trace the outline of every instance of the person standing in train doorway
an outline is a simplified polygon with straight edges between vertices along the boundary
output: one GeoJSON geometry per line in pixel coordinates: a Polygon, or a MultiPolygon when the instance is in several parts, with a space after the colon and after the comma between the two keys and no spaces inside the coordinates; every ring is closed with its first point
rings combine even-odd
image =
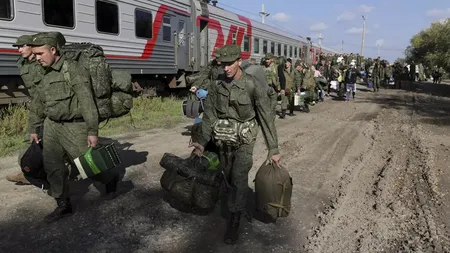
{"type": "Polygon", "coordinates": [[[223,165],[228,188],[228,208],[231,213],[225,235],[224,242],[228,244],[234,244],[238,241],[241,213],[245,211],[248,191],[248,174],[253,164],[253,153],[259,125],[262,130],[268,150],[268,159],[279,165],[281,157],[278,148],[278,140],[267,90],[261,89],[252,76],[247,74],[241,67],[241,48],[236,45],[227,45],[221,48],[217,60],[224,66],[225,76],[210,86],[204,113],[199,143],[193,143],[189,146],[194,148],[195,155],[202,156],[205,145],[212,139],[220,150],[220,160],[223,165]]]}
{"type": "MultiPolygon", "coordinates": [[[[44,74],[36,89],[39,105],[43,107],[45,112],[45,118],[40,118],[44,123],[44,139],[43,156],[44,166],[50,186],[49,195],[55,198],[57,205],[56,209],[44,218],[45,222],[49,223],[57,221],[73,213],[72,207],[69,196],[68,181],[69,172],[63,161],[66,153],[72,160],[82,155],[91,147],[95,147],[98,143],[98,113],[94,98],[90,77],[88,70],[60,54],[61,50],[60,38],[64,36],[58,32],[40,33],[35,36],[30,44],[38,62],[44,69],[44,74]],[[63,69],[63,64],[67,64],[67,73],[63,69]]],[[[117,171],[109,171],[98,175],[95,179],[105,184],[107,196],[114,198],[119,177],[117,171]]],[[[38,141],[38,134],[32,130],[30,140],[38,141]]]]}
{"type": "MultiPolygon", "coordinates": [[[[21,55],[18,60],[17,63],[21,77],[25,86],[28,90],[31,100],[31,104],[34,104],[36,101],[35,83],[39,83],[43,75],[43,69],[36,60],[31,48],[32,47],[28,45],[32,42],[33,35],[24,35],[19,37],[13,47],[17,47],[20,54],[21,55]]],[[[8,181],[16,183],[18,185],[29,185],[30,183],[25,177],[22,172],[16,172],[5,176],[8,181]]],[[[43,109],[34,107],[37,109],[29,112],[29,122],[34,122],[41,117],[42,117],[43,109]]],[[[30,126],[36,128],[32,130],[28,128],[28,132],[36,131],[38,133],[42,132],[42,127],[41,123],[36,125],[30,126]]],[[[26,149],[19,151],[19,163],[22,156],[26,149]]],[[[29,142],[29,135],[27,135],[24,141],[29,142]]]]}

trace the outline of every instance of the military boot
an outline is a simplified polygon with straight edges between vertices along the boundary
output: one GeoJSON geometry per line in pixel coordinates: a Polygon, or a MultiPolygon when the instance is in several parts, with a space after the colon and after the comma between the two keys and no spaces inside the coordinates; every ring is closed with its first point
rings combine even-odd
{"type": "Polygon", "coordinates": [[[292,108],[290,108],[290,111],[288,115],[292,117],[297,115],[294,114],[294,109],[292,108]]]}
{"type": "Polygon", "coordinates": [[[18,185],[30,185],[30,182],[27,180],[22,172],[18,172],[20,173],[13,173],[6,176],[6,180],[16,183],[18,185]]]}
{"type": "Polygon", "coordinates": [[[69,199],[56,198],[57,206],[55,210],[44,218],[44,221],[48,223],[52,223],[57,221],[63,218],[73,214],[72,209],[72,207],[69,199]]]}
{"type": "Polygon", "coordinates": [[[282,110],[281,113],[280,117],[278,118],[282,119],[285,119],[286,114],[286,110],[282,110]]]}
{"type": "Polygon", "coordinates": [[[225,236],[224,242],[228,244],[235,244],[237,241],[239,237],[239,231],[238,233],[240,222],[241,212],[232,212],[230,218],[225,236]]]}

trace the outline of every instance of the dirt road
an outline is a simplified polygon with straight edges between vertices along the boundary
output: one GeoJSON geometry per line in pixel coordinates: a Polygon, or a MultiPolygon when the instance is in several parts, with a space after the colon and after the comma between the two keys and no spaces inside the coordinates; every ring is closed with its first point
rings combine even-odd
{"type": "MultiPolygon", "coordinates": [[[[251,224],[243,219],[241,241],[235,246],[223,245],[222,240],[226,221],[221,217],[219,207],[209,216],[197,216],[176,211],[163,201],[159,181],[163,171],[158,164],[164,152],[187,156],[190,151],[187,147],[188,137],[181,135],[190,121],[174,129],[131,134],[118,138],[125,162],[126,172],[120,186],[122,194],[113,201],[99,201],[100,192],[89,182],[74,184],[72,201],[76,206],[76,214],[55,224],[46,225],[41,222],[42,217],[56,206],[54,201],[39,190],[30,186],[16,186],[2,179],[7,173],[17,170],[15,156],[0,160],[0,252],[382,252],[447,252],[449,248],[448,229],[450,218],[447,214],[450,201],[450,171],[448,167],[450,148],[450,85],[416,84],[401,90],[384,90],[375,94],[361,87],[355,101],[346,102],[330,99],[313,107],[310,114],[300,113],[283,121],[276,120],[283,163],[290,171],[294,181],[294,190],[292,212],[288,218],[279,220],[276,224],[263,224],[254,220],[251,224]]],[[[253,187],[253,180],[257,169],[265,159],[266,151],[261,137],[255,149],[254,165],[249,178],[249,185],[253,187]]]]}

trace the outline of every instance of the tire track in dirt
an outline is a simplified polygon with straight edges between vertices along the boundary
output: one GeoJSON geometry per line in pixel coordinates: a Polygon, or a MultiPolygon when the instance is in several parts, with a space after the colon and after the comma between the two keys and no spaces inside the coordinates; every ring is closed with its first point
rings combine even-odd
{"type": "Polygon", "coordinates": [[[401,251],[446,252],[447,246],[441,245],[440,241],[447,242],[447,237],[440,227],[436,225],[437,216],[434,212],[434,196],[428,174],[426,163],[429,157],[427,150],[421,145],[420,134],[414,124],[413,111],[403,114],[385,109],[378,117],[371,122],[372,128],[365,131],[366,141],[370,143],[367,149],[363,151],[357,164],[350,164],[339,181],[335,201],[322,213],[318,215],[322,225],[317,227],[306,248],[309,252],[368,252],[383,251],[396,252],[401,251]]]}

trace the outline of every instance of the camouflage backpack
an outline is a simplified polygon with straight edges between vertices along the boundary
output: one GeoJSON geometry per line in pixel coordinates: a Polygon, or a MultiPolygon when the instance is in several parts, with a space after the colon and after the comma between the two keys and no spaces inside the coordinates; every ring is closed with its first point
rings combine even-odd
{"type": "MultiPolygon", "coordinates": [[[[130,111],[133,106],[132,86],[131,75],[125,71],[111,70],[104,54],[103,50],[100,46],[89,43],[72,43],[62,47],[62,51],[66,58],[77,62],[89,70],[91,81],[100,122],[108,119],[122,116],[130,112],[130,111]]],[[[65,78],[70,83],[70,74],[69,74],[67,62],[65,62],[62,67],[65,78]]]]}

